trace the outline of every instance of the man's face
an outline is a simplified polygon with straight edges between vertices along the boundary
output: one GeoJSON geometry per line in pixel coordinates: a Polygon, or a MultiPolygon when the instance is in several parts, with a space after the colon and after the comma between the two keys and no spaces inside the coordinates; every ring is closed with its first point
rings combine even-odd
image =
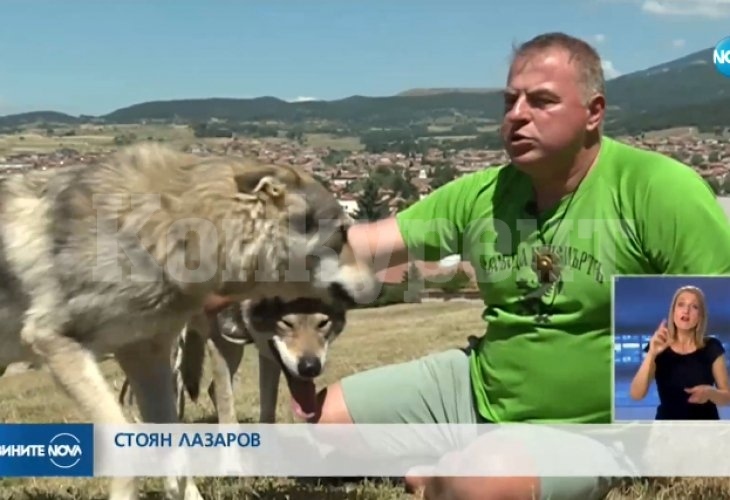
{"type": "Polygon", "coordinates": [[[502,136],[506,150],[515,166],[530,170],[559,162],[561,158],[569,158],[581,146],[591,113],[585,103],[578,70],[569,59],[569,53],[560,49],[547,49],[522,56],[515,60],[511,68],[505,92],[505,111],[502,127],[502,136]]]}

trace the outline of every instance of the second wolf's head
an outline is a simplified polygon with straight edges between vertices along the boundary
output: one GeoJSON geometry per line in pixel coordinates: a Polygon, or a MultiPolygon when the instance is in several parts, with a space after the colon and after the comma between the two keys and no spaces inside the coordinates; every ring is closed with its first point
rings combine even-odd
{"type": "Polygon", "coordinates": [[[220,334],[230,342],[239,342],[246,337],[250,337],[256,344],[260,352],[278,362],[287,381],[293,400],[294,413],[301,418],[309,418],[314,414],[316,406],[316,395],[314,379],[324,373],[329,348],[346,327],[346,304],[338,301],[330,302],[304,298],[287,301],[277,298],[254,301],[243,301],[240,311],[243,323],[238,323],[231,315],[235,313],[235,309],[229,309],[219,316],[220,334]]]}

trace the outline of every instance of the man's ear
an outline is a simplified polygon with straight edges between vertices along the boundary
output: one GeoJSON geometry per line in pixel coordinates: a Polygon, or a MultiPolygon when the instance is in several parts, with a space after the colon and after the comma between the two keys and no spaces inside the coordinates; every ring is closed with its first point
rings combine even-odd
{"type": "Polygon", "coordinates": [[[589,131],[594,131],[599,130],[604,120],[606,108],[606,98],[602,95],[599,94],[594,96],[589,102],[587,107],[589,114],[587,127],[589,131]]]}

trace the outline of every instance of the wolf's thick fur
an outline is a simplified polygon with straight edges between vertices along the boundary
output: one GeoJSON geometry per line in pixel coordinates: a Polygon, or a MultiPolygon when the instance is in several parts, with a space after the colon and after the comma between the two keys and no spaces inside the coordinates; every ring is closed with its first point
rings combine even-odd
{"type": "MultiPolygon", "coordinates": [[[[200,158],[155,145],[138,145],[126,149],[97,164],[7,178],[0,187],[0,368],[14,361],[32,359],[44,363],[84,416],[97,423],[126,424],[121,406],[100,371],[96,357],[112,352],[131,383],[144,422],[175,422],[176,414],[170,355],[175,340],[185,324],[199,324],[204,332],[207,324],[201,312],[211,296],[222,296],[237,300],[275,296],[287,298],[314,297],[325,302],[340,294],[358,300],[371,300],[377,284],[369,267],[355,260],[346,240],[347,217],[333,196],[310,176],[293,168],[257,164],[235,158],[200,158]],[[305,280],[301,271],[311,271],[305,280]]],[[[116,499],[137,498],[134,478],[114,478],[109,496],[116,499]]],[[[193,481],[185,478],[183,490],[187,499],[201,497],[193,481]]],[[[168,493],[179,493],[177,481],[167,482],[168,493]]]]}
{"type": "MultiPolygon", "coordinates": [[[[241,363],[245,345],[254,344],[257,349],[259,365],[260,423],[274,423],[276,419],[276,408],[280,378],[283,370],[288,383],[294,377],[313,378],[321,374],[325,368],[328,349],[346,327],[346,306],[340,303],[327,304],[317,300],[306,300],[283,301],[276,299],[266,299],[258,302],[249,301],[229,307],[218,316],[207,341],[213,372],[213,379],[208,388],[208,393],[215,405],[218,421],[225,424],[237,424],[233,387],[233,378],[241,363]],[[307,357],[316,359],[320,369],[308,374],[300,374],[298,368],[307,357]]],[[[186,328],[182,333],[178,349],[180,380],[185,390],[194,402],[199,396],[205,353],[206,339],[193,328],[186,328]]]]}

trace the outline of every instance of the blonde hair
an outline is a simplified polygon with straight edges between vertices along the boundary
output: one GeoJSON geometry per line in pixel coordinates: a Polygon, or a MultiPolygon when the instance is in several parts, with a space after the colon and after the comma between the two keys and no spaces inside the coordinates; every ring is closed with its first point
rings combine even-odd
{"type": "Polygon", "coordinates": [[[670,340],[675,340],[677,335],[676,330],[676,326],[674,322],[674,312],[679,296],[685,292],[689,292],[695,296],[699,304],[699,320],[697,325],[694,329],[694,340],[695,344],[698,349],[704,346],[707,326],[707,307],[704,294],[701,289],[695,286],[688,285],[678,288],[675,292],[669,310],[667,325],[670,340]]]}

